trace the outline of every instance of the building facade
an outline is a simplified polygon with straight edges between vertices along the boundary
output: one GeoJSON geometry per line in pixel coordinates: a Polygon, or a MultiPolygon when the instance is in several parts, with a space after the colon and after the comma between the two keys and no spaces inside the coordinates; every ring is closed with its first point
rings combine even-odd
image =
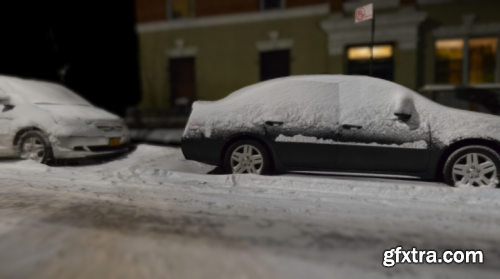
{"type": "Polygon", "coordinates": [[[499,55],[500,19],[497,15],[500,1],[488,0],[294,0],[136,0],[136,13],[142,88],[142,100],[138,106],[135,121],[144,126],[182,126],[186,120],[193,100],[217,100],[240,88],[260,81],[283,76],[313,74],[346,74],[369,75],[371,21],[354,24],[354,9],[369,3],[374,3],[375,19],[373,75],[401,84],[449,106],[498,114],[500,108],[496,91],[500,88],[499,55]]]}

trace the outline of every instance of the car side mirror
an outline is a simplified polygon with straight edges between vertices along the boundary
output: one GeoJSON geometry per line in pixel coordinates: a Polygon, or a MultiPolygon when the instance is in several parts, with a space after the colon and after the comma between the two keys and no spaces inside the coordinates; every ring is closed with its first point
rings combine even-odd
{"type": "Polygon", "coordinates": [[[9,96],[5,95],[0,95],[0,105],[4,105],[7,106],[11,105],[11,100],[9,96]]]}
{"type": "Polygon", "coordinates": [[[404,122],[408,121],[411,117],[411,114],[401,113],[394,113],[394,114],[398,119],[399,120],[400,120],[404,122]]]}

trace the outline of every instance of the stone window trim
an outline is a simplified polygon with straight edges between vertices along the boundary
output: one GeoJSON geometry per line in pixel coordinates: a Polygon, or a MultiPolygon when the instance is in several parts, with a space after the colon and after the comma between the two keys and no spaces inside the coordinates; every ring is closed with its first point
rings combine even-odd
{"type": "Polygon", "coordinates": [[[268,32],[269,40],[265,41],[260,41],[256,43],[256,47],[259,52],[262,52],[278,50],[285,50],[290,49],[292,48],[294,43],[293,39],[282,39],[281,40],[279,31],[272,31],[268,32]]]}
{"type": "Polygon", "coordinates": [[[186,46],[186,43],[184,39],[180,38],[175,40],[175,47],[167,49],[165,53],[169,58],[176,58],[193,57],[197,56],[198,52],[198,48],[194,46],[186,46]]]}

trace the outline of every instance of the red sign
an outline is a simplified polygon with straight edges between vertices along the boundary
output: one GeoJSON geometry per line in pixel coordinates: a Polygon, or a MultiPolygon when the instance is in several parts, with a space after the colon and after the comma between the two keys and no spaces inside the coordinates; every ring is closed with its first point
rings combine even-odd
{"type": "Polygon", "coordinates": [[[356,9],[355,14],[355,23],[357,23],[368,20],[373,19],[373,4],[370,4],[356,9]]]}

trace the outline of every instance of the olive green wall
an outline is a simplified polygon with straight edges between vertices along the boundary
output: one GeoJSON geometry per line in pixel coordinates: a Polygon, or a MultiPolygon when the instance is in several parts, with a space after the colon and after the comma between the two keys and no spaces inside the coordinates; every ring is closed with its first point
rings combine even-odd
{"type": "Polygon", "coordinates": [[[256,42],[269,40],[268,32],[276,30],[280,33],[279,39],[292,39],[294,43],[291,49],[291,75],[328,73],[328,60],[326,36],[319,26],[320,21],[325,17],[316,16],[311,17],[243,24],[226,25],[174,30],[160,32],[139,34],[140,54],[140,61],[143,98],[139,108],[148,109],[168,109],[170,104],[169,91],[169,79],[167,49],[175,48],[175,39],[184,39],[186,47],[197,47],[198,52],[195,58],[196,62],[197,98],[201,100],[214,100],[222,98],[242,87],[258,82],[260,78],[259,53],[256,46],[256,42]]]}
{"type": "MultiPolygon", "coordinates": [[[[146,109],[168,109],[170,105],[169,70],[167,50],[175,47],[175,39],[184,39],[186,47],[196,47],[198,51],[196,57],[196,74],[197,98],[201,100],[214,100],[222,98],[242,87],[259,82],[259,52],[256,46],[256,42],[269,40],[268,33],[275,30],[280,32],[280,39],[291,39],[295,42],[291,50],[291,75],[312,74],[341,74],[346,72],[346,55],[328,56],[327,34],[321,29],[320,22],[328,16],[313,16],[308,17],[268,21],[182,29],[139,34],[141,75],[142,81],[142,101],[139,108],[146,109]]],[[[441,26],[461,26],[463,14],[477,14],[475,23],[499,23],[498,10],[493,8],[499,5],[499,0],[478,0],[420,6],[419,9],[428,13],[427,19],[420,27],[420,38],[418,50],[400,50],[397,43],[394,48],[395,82],[416,90],[427,84],[434,84],[435,78],[434,37],[431,30],[441,26]]]]}
{"type": "Polygon", "coordinates": [[[395,45],[395,49],[393,58],[394,60],[394,82],[415,90],[417,89],[417,50],[400,50],[397,43],[395,45]]]}

